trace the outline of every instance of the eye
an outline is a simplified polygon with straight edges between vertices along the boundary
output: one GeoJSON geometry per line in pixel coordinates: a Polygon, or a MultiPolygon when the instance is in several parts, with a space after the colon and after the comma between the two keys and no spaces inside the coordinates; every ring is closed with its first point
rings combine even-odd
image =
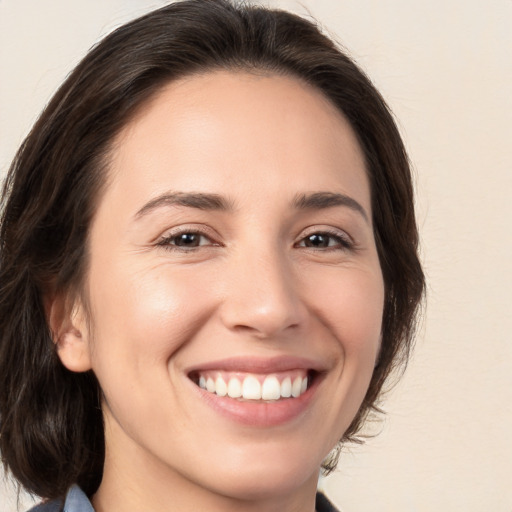
{"type": "Polygon", "coordinates": [[[315,232],[309,234],[298,242],[297,246],[316,249],[335,249],[337,248],[342,250],[352,248],[352,243],[348,236],[337,232],[336,233],[326,232],[315,232]]]}
{"type": "Polygon", "coordinates": [[[206,235],[198,231],[188,230],[190,231],[183,231],[176,233],[171,233],[170,235],[163,238],[157,243],[158,246],[162,246],[168,249],[184,250],[197,248],[203,246],[217,245],[206,235]]]}

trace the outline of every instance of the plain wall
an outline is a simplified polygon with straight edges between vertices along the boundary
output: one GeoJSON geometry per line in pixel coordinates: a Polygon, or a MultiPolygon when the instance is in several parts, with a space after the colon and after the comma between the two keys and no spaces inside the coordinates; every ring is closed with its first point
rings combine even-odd
{"type": "MultiPolygon", "coordinates": [[[[274,0],[266,3],[313,16],[344,45],[375,82],[395,112],[416,172],[418,217],[422,236],[422,254],[428,281],[428,303],[414,356],[405,376],[385,401],[386,417],[378,427],[382,433],[361,447],[351,447],[342,456],[338,470],[322,483],[327,493],[344,512],[429,512],[433,511],[512,512],[512,229],[512,0],[317,0],[274,0]]],[[[123,22],[167,2],[142,0],[0,0],[0,172],[3,176],[16,149],[57,86],[93,43],[123,22]]],[[[0,512],[15,512],[17,502],[10,486],[0,489],[0,512]]],[[[32,502],[22,495],[21,511],[32,502]]]]}

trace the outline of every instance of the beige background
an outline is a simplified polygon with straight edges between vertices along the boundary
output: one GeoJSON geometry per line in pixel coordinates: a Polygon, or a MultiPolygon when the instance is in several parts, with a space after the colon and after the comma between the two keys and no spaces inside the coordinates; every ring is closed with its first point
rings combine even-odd
{"type": "MultiPolygon", "coordinates": [[[[380,426],[381,434],[362,447],[353,447],[343,455],[338,471],[322,483],[327,492],[343,512],[429,512],[433,511],[512,512],[512,240],[510,224],[512,220],[512,0],[309,0],[274,0],[266,3],[311,14],[322,22],[366,69],[395,111],[417,173],[419,223],[422,231],[422,252],[429,284],[428,305],[415,354],[405,378],[386,399],[387,418],[380,426]]],[[[165,2],[145,0],[0,0],[0,171],[3,175],[15,150],[47,100],[80,57],[99,38],[123,22],[165,2]]],[[[0,512],[14,512],[17,506],[11,489],[0,486],[0,512]]],[[[22,496],[21,510],[31,502],[22,496]]]]}

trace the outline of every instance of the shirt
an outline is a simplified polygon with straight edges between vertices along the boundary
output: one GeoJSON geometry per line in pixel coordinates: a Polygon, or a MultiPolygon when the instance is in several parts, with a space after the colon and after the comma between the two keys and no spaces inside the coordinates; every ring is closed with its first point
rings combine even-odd
{"type": "MultiPolygon", "coordinates": [[[[88,498],[78,486],[74,484],[68,492],[64,502],[64,506],[62,509],[62,500],[55,500],[38,505],[27,512],[95,512],[88,498]]],[[[316,498],[316,512],[338,512],[337,510],[322,493],[317,493],[316,498]]]]}

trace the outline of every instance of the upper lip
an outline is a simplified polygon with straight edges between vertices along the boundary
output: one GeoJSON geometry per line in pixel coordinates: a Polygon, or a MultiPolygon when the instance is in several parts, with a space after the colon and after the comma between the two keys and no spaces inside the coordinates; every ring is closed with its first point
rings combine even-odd
{"type": "Polygon", "coordinates": [[[248,357],[238,356],[201,363],[187,369],[186,374],[201,371],[216,370],[237,372],[254,373],[274,373],[300,369],[312,370],[316,372],[321,372],[327,370],[327,365],[317,360],[292,356],[280,356],[268,358],[262,357],[248,357]]]}

